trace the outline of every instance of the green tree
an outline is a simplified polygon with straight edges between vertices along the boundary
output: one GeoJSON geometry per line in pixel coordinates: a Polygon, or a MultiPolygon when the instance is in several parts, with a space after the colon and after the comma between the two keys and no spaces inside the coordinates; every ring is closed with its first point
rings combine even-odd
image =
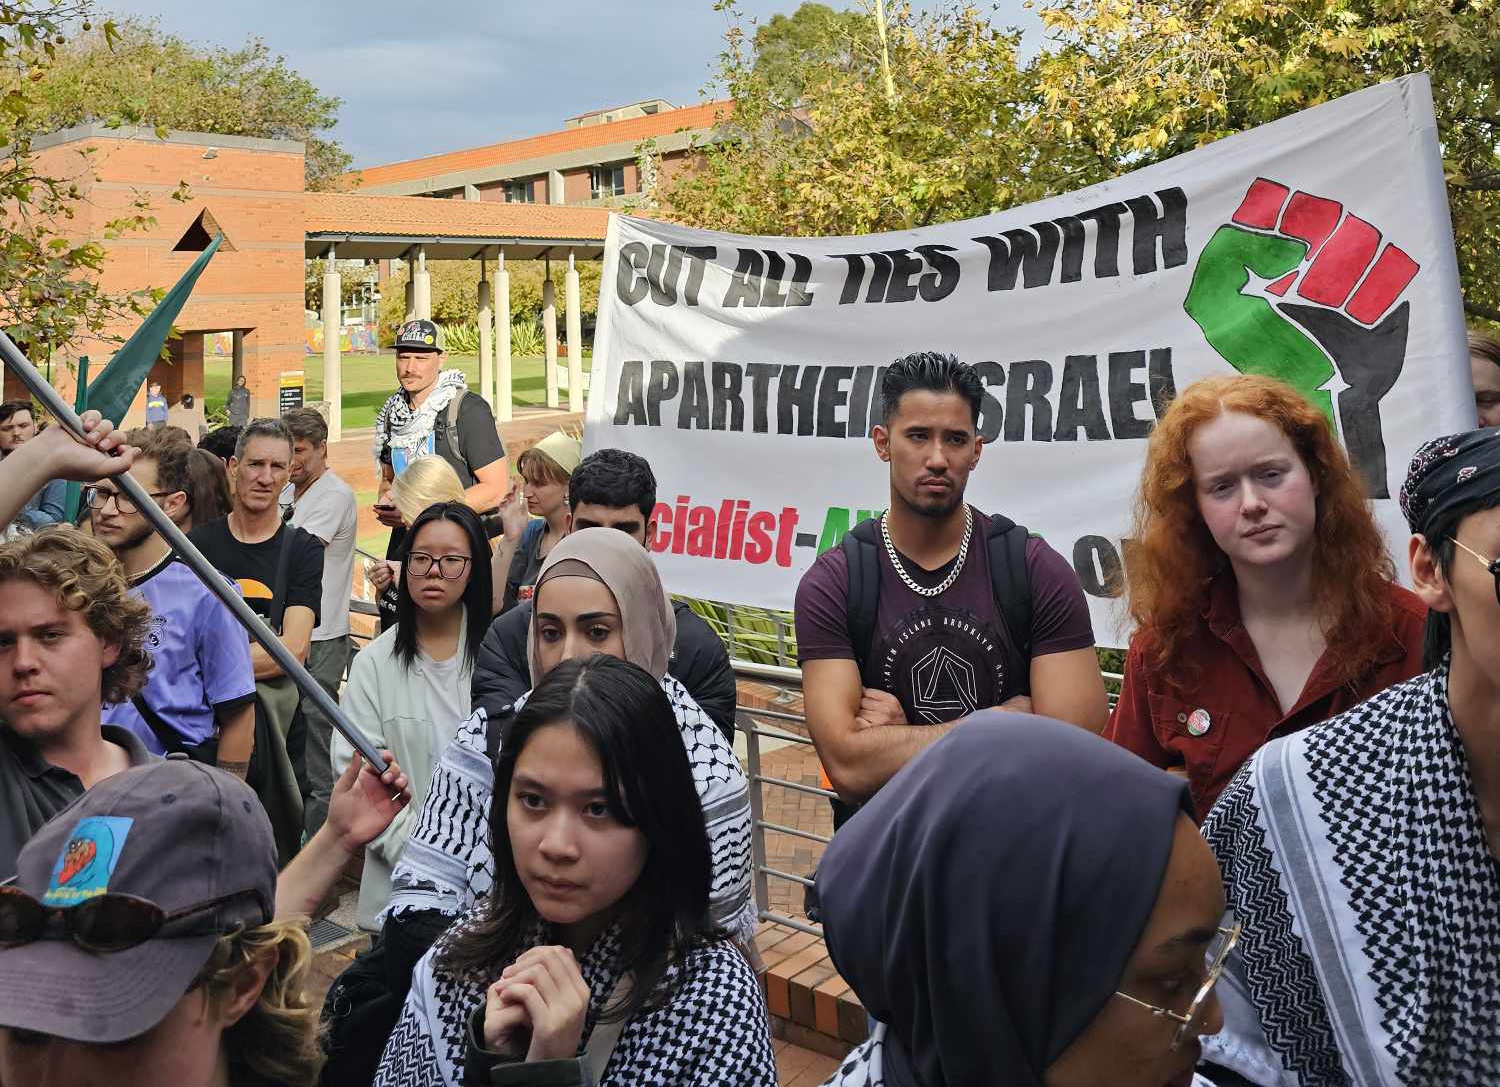
{"type": "Polygon", "coordinates": [[[59,50],[37,83],[34,96],[42,119],[55,130],[86,123],[131,124],[241,136],[301,140],[306,146],[306,176],[309,189],[334,189],[353,160],[328,133],[336,124],[340,98],[322,95],[310,81],[288,67],[283,57],[273,56],[264,42],[254,37],[236,49],[196,45],[162,30],[154,21],[125,20],[107,36],[102,29],[87,32],[59,50]]]}
{"type": "MultiPolygon", "coordinates": [[[[79,179],[53,177],[33,148],[34,141],[54,129],[37,89],[67,44],[66,31],[75,25],[90,33],[92,10],[86,0],[59,3],[54,0],[0,0],[0,144],[7,146],[0,165],[0,297],[0,324],[37,361],[55,355],[66,364],[72,358],[74,342],[84,339],[119,340],[114,332],[125,319],[143,316],[154,303],[152,292],[113,294],[100,290],[98,280],[107,252],[100,242],[151,224],[146,197],[138,198],[125,214],[104,224],[99,238],[85,237],[72,225],[81,191],[79,179]]],[[[113,34],[112,24],[104,23],[97,32],[107,38],[113,34]]]]}
{"type": "Polygon", "coordinates": [[[754,67],[774,102],[789,109],[801,103],[811,83],[819,81],[825,70],[871,74],[878,69],[878,35],[873,21],[861,12],[833,9],[822,3],[804,2],[792,15],[776,14],[754,32],[754,67]]]}
{"type": "MultiPolygon", "coordinates": [[[[858,47],[846,53],[828,47],[827,16],[807,9],[753,32],[736,16],[720,59],[718,81],[733,100],[733,140],[702,148],[702,169],[670,181],[659,198],[678,218],[697,225],[758,234],[819,235],[876,231],[964,218],[1078,189],[1378,82],[1423,69],[1431,74],[1461,276],[1470,315],[1500,321],[1500,9],[1496,0],[1239,0],[1203,5],[1164,0],[1037,0],[1050,40],[1042,52],[1023,63],[1016,32],[994,28],[986,11],[952,0],[917,13],[901,3],[888,6],[889,91],[867,44],[879,40],[878,0],[864,0],[861,10],[834,13],[858,47]]],[[[715,6],[738,16],[734,0],[718,0],[715,6]]]]}
{"type": "Polygon", "coordinates": [[[1142,165],[1370,85],[1416,71],[1430,73],[1466,306],[1470,314],[1500,321],[1500,6],[1492,0],[1239,0],[1227,4],[1185,5],[1165,0],[1049,0],[1041,12],[1054,40],[1038,74],[1049,110],[1039,118],[1038,134],[1077,131],[1111,159],[1142,165]]]}
{"type": "MultiPolygon", "coordinates": [[[[1027,75],[1018,59],[1020,33],[996,28],[976,7],[951,5],[922,15],[900,2],[887,11],[889,88],[880,60],[849,64],[820,47],[803,54],[804,68],[796,77],[787,33],[774,37],[775,63],[758,63],[757,46],[738,17],[732,25],[720,63],[720,80],[734,101],[732,139],[702,148],[701,169],[679,174],[661,196],[676,217],[695,224],[750,234],[821,235],[867,233],[971,217],[1072,187],[1071,158],[1064,150],[1043,148],[1025,131],[1033,106],[1027,75]],[[787,104],[787,87],[801,87],[798,104],[787,104]]],[[[878,5],[865,12],[842,12],[842,26],[867,25],[862,41],[879,40],[878,5]]],[[[734,0],[720,0],[717,6],[737,16],[734,0]]]]}
{"type": "MultiPolygon", "coordinates": [[[[479,278],[479,261],[428,261],[427,267],[430,278],[433,321],[440,323],[468,323],[477,320],[477,285],[479,278]]],[[[507,269],[510,274],[510,309],[512,321],[535,320],[539,326],[542,307],[542,286],[545,276],[544,261],[507,261],[507,269]]],[[[400,267],[383,285],[378,320],[381,343],[390,343],[405,314],[405,288],[409,270],[400,267]]],[[[584,323],[592,323],[597,313],[601,266],[600,261],[578,261],[577,266],[580,282],[580,313],[584,323]]],[[[566,259],[552,264],[560,338],[563,334],[564,280],[566,259]]],[[[495,260],[486,262],[494,292],[495,260]]]]}

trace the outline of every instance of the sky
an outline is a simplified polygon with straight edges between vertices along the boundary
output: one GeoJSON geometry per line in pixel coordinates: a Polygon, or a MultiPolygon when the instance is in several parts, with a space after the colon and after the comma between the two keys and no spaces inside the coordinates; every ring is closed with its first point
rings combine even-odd
{"type": "MultiPolygon", "coordinates": [[[[643,99],[664,98],[680,106],[698,101],[715,68],[729,21],[709,0],[358,0],[100,0],[99,9],[116,14],[157,18],[164,29],[194,42],[233,47],[256,35],[323,92],[344,99],[334,134],[359,168],[557,130],[569,116],[643,99]]],[[[739,0],[744,14],[763,19],[794,11],[800,0],[739,0]]],[[[1035,17],[1022,10],[1020,0],[1002,0],[997,20],[1007,25],[1035,26],[1035,17]]]]}

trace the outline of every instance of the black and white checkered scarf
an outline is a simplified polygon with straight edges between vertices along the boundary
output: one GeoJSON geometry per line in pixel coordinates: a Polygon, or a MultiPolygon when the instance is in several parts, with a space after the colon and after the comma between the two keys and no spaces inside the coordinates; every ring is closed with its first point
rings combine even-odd
{"type": "MultiPolygon", "coordinates": [[[[694,949],[665,972],[660,985],[669,996],[638,1013],[625,1024],[598,1087],[776,1087],[777,1077],[764,998],[753,970],[726,940],[694,949]]],[[[417,965],[403,1013],[386,1046],[374,1087],[458,1087],[465,1082],[467,1019],[484,1000],[486,983],[498,977],[508,963],[496,962],[491,977],[455,977],[435,964],[456,933],[476,920],[482,904],[452,927],[417,965]]],[[[613,928],[604,934],[579,958],[579,970],[591,994],[579,1051],[581,1055],[620,977],[620,936],[613,928]]],[[[537,924],[527,942],[530,947],[557,941],[549,927],[537,924]]]]}
{"type": "Polygon", "coordinates": [[[1386,691],[1321,725],[1266,745],[1241,771],[1205,821],[1203,830],[1222,867],[1230,907],[1245,929],[1220,988],[1227,1029],[1205,1043],[1205,1056],[1261,1084],[1458,1087],[1500,1084],[1500,869],[1488,846],[1464,747],[1448,711],[1446,665],[1386,691]]]}
{"type": "Polygon", "coordinates": [[[424,453],[427,440],[434,430],[438,414],[447,408],[451,401],[467,389],[467,380],[462,370],[453,369],[440,372],[429,395],[420,407],[414,410],[404,389],[399,389],[388,398],[376,417],[373,450],[376,460],[381,461],[386,446],[405,451],[410,460],[424,453]]]}

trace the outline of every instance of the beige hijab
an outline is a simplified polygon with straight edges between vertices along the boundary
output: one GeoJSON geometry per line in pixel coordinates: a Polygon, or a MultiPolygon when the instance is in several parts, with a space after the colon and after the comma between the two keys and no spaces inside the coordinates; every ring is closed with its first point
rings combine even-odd
{"type": "Polygon", "coordinates": [[[675,615],[656,568],[646,549],[632,537],[614,528],[595,527],[572,532],[554,546],[539,573],[528,640],[528,659],[533,687],[543,678],[538,661],[536,609],[541,602],[543,587],[550,577],[573,576],[593,577],[610,591],[620,612],[625,658],[659,678],[665,677],[676,636],[675,615]]]}

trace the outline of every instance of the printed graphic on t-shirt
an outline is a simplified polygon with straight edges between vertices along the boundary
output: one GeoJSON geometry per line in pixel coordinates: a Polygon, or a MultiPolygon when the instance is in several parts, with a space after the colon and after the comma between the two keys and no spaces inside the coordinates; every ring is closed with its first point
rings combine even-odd
{"type": "Polygon", "coordinates": [[[247,600],[264,600],[269,601],[274,598],[272,589],[264,583],[254,578],[241,578],[235,582],[240,589],[243,597],[247,600]]]}
{"type": "Polygon", "coordinates": [[[411,461],[419,457],[433,454],[435,449],[435,434],[428,434],[416,456],[410,456],[407,450],[391,447],[392,467],[394,474],[399,475],[404,472],[411,461]]]}
{"type": "Polygon", "coordinates": [[[1005,650],[991,625],[978,620],[971,612],[932,605],[904,615],[882,638],[875,664],[880,687],[896,696],[913,724],[938,724],[952,721],[983,708],[996,705],[1006,686],[1005,650]]]}

